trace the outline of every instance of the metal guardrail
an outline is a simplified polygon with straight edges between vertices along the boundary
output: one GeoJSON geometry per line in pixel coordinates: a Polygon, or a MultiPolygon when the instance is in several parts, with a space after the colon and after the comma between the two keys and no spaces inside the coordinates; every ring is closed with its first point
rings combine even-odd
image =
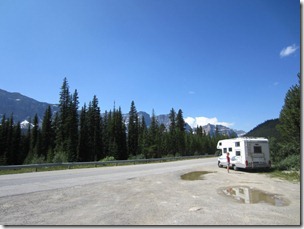
{"type": "Polygon", "coordinates": [[[209,157],[213,155],[201,155],[199,156],[185,156],[181,157],[161,158],[146,159],[126,160],[105,161],[83,162],[78,162],[50,163],[36,164],[16,165],[0,166],[0,170],[15,170],[25,168],[33,168],[37,173],[38,169],[38,168],[57,167],[66,167],[69,169],[75,166],[89,165],[93,165],[96,167],[98,166],[115,165],[117,166],[123,164],[140,164],[154,162],[164,162],[181,160],[192,159],[196,159],[200,158],[209,157]]]}

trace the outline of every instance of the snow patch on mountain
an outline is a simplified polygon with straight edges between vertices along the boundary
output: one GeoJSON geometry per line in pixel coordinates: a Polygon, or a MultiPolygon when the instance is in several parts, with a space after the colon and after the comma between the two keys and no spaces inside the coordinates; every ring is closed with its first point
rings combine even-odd
{"type": "Polygon", "coordinates": [[[234,123],[223,122],[219,122],[217,118],[216,117],[210,118],[202,116],[198,117],[189,117],[185,118],[185,122],[187,122],[191,127],[192,128],[196,128],[198,126],[205,126],[209,124],[216,125],[220,125],[231,128],[234,124],[234,123]]]}
{"type": "Polygon", "coordinates": [[[33,127],[35,126],[27,120],[23,120],[25,121],[20,122],[20,128],[23,129],[28,129],[28,128],[30,124],[32,128],[33,127]]]}

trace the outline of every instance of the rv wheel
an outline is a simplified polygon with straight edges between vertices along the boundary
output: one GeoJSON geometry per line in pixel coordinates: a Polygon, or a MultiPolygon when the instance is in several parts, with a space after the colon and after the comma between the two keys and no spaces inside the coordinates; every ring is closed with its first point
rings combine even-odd
{"type": "Polygon", "coordinates": [[[235,165],[234,164],[233,169],[236,171],[238,171],[238,167],[235,165]]]}
{"type": "Polygon", "coordinates": [[[220,163],[220,161],[218,161],[218,167],[222,168],[223,167],[220,163]]]}

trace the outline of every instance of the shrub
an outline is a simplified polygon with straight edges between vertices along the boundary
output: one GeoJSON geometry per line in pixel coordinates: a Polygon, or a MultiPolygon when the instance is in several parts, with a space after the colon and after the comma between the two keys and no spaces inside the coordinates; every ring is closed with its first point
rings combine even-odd
{"type": "Polygon", "coordinates": [[[53,163],[57,163],[68,162],[68,160],[67,156],[64,152],[60,151],[61,152],[56,152],[53,159],[53,163]]]}
{"type": "Polygon", "coordinates": [[[40,164],[45,163],[45,161],[44,156],[40,155],[42,156],[39,156],[36,154],[35,153],[30,163],[31,164],[40,164]]]}
{"type": "Polygon", "coordinates": [[[276,164],[276,165],[274,166],[280,170],[296,170],[296,171],[300,170],[301,159],[300,155],[298,155],[294,154],[287,157],[276,164]]]}
{"type": "Polygon", "coordinates": [[[108,156],[99,161],[104,162],[109,161],[113,161],[116,159],[112,156],[108,156]]]}
{"type": "Polygon", "coordinates": [[[129,160],[145,159],[146,159],[144,154],[139,154],[137,155],[130,155],[128,159],[129,160]]]}

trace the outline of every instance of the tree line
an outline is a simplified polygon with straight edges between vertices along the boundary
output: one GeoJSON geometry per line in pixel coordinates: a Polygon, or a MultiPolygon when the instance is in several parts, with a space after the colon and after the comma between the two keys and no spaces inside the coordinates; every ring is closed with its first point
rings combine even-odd
{"type": "Polygon", "coordinates": [[[289,170],[293,169],[296,170],[300,170],[301,166],[301,86],[300,88],[301,76],[299,72],[297,75],[298,79],[298,83],[290,87],[285,96],[284,103],[279,116],[279,124],[276,125],[276,128],[280,135],[271,137],[270,142],[271,156],[273,161],[279,169],[285,170],[285,169],[289,170]]]}
{"type": "Polygon", "coordinates": [[[271,155],[271,160],[273,165],[277,168],[281,170],[299,170],[301,165],[301,91],[300,86],[301,76],[298,72],[298,83],[290,87],[285,96],[284,104],[277,119],[268,120],[260,124],[246,134],[245,136],[256,137],[265,137],[269,139],[269,143],[271,155]]]}
{"type": "Polygon", "coordinates": [[[184,156],[208,154],[215,154],[217,141],[229,137],[218,133],[218,130],[214,136],[207,135],[204,131],[202,127],[197,127],[194,132],[185,130],[185,124],[181,108],[177,112],[172,108],[169,113],[170,125],[167,129],[164,124],[159,124],[153,111],[152,110],[151,124],[147,127],[144,117],[139,118],[134,101],[131,102],[128,121],[126,125],[121,109],[114,106],[113,110],[107,111],[102,116],[97,98],[94,94],[93,100],[86,104],[79,110],[79,101],[77,89],[71,94],[67,79],[65,78],[61,87],[59,105],[59,112],[53,113],[50,106],[46,110],[40,126],[37,113],[25,133],[23,133],[20,127],[20,122],[14,124],[13,115],[8,118],[4,115],[0,126],[0,165],[64,162],[111,160],[119,160],[184,156]]]}

